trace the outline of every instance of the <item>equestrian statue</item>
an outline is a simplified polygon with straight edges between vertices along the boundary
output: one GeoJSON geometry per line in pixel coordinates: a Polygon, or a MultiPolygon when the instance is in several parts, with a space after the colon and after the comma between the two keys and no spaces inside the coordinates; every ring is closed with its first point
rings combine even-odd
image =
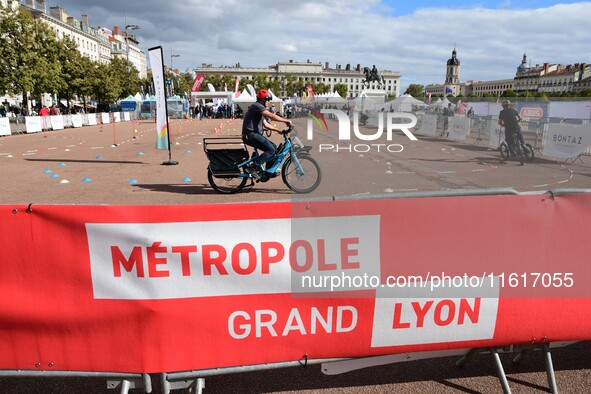
{"type": "Polygon", "coordinates": [[[365,75],[364,85],[366,84],[369,86],[374,81],[378,83],[378,88],[381,88],[383,84],[385,87],[385,78],[381,75],[379,74],[377,69],[375,65],[372,66],[374,67],[370,70],[368,67],[364,67],[363,72],[365,75]]]}

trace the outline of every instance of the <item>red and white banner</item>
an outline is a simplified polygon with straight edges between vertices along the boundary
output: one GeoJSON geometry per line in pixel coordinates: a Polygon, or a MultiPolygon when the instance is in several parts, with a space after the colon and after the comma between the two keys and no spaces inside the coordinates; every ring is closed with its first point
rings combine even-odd
{"type": "Polygon", "coordinates": [[[0,353],[0,369],[135,372],[169,372],[299,360],[305,355],[310,359],[352,357],[526,343],[591,339],[591,272],[588,268],[591,245],[588,241],[591,219],[591,194],[521,195],[236,204],[180,206],[61,206],[57,205],[7,206],[0,210],[0,231],[4,234],[0,270],[0,343],[7,344],[0,353]]]}
{"type": "Polygon", "coordinates": [[[199,74],[195,77],[191,90],[193,92],[197,92],[201,89],[200,88],[204,81],[204,74],[199,74]]]}

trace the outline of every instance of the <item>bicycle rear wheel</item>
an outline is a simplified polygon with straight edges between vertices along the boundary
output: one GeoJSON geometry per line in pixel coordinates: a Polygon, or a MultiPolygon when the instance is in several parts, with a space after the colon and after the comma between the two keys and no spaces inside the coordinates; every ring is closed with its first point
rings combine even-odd
{"type": "Polygon", "coordinates": [[[299,166],[293,161],[293,157],[289,156],[286,160],[282,168],[282,178],[284,183],[292,190],[297,193],[308,193],[316,189],[319,185],[321,181],[321,171],[319,166],[315,160],[309,156],[302,156],[297,158],[299,166]]]}
{"type": "Polygon", "coordinates": [[[499,148],[502,160],[505,161],[506,161],[509,159],[510,155],[510,153],[508,145],[504,142],[499,146],[499,148]]]}
{"type": "Polygon", "coordinates": [[[225,176],[217,177],[213,175],[212,171],[208,167],[208,180],[213,189],[220,193],[225,194],[231,194],[235,193],[239,191],[244,187],[246,183],[248,178],[244,177],[234,176],[225,176]]]}

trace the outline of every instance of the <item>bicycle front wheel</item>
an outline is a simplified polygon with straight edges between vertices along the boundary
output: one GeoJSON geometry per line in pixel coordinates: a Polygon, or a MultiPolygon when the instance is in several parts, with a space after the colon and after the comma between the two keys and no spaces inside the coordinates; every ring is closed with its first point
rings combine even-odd
{"type": "Polygon", "coordinates": [[[502,160],[505,161],[506,161],[509,159],[510,155],[510,153],[508,145],[504,142],[499,146],[499,148],[502,160]]]}
{"type": "Polygon", "coordinates": [[[245,185],[247,181],[247,177],[231,176],[215,177],[212,172],[208,167],[208,180],[213,189],[220,193],[225,194],[232,194],[237,192],[241,190],[245,185]]]}
{"type": "Polygon", "coordinates": [[[315,160],[309,156],[302,156],[297,158],[299,166],[295,162],[291,156],[283,163],[282,172],[282,178],[284,183],[292,190],[297,193],[307,193],[311,192],[317,188],[321,181],[321,171],[319,166],[315,160]]]}

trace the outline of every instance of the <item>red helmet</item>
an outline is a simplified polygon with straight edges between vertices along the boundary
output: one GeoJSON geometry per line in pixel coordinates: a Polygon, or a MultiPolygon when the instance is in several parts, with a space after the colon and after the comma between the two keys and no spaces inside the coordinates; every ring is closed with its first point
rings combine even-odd
{"type": "Polygon", "coordinates": [[[272,98],[271,93],[267,90],[262,89],[258,91],[257,96],[257,100],[271,100],[272,98]]]}

